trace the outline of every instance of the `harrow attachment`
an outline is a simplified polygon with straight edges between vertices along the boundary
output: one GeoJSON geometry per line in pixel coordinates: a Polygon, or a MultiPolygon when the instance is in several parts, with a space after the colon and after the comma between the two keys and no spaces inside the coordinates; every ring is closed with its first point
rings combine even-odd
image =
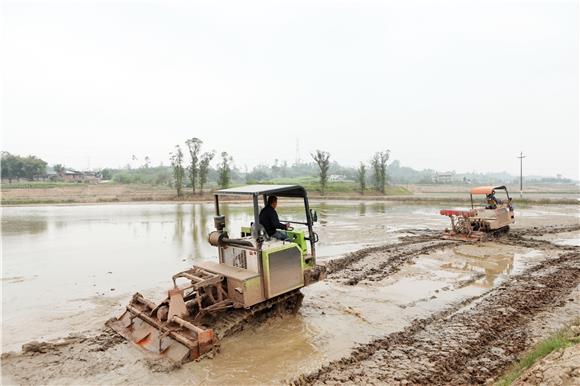
{"type": "Polygon", "coordinates": [[[484,240],[487,236],[486,232],[481,231],[479,226],[474,226],[472,220],[477,214],[477,210],[453,210],[445,209],[440,211],[440,214],[449,217],[451,221],[451,230],[446,229],[442,237],[443,239],[465,241],[479,241],[484,240]]]}
{"type": "Polygon", "coordinates": [[[202,323],[204,317],[211,314],[234,306],[233,302],[229,299],[223,285],[224,276],[197,267],[173,275],[173,288],[169,290],[167,298],[157,304],[136,293],[121,316],[109,320],[106,325],[134,344],[157,357],[164,357],[179,363],[197,359],[212,350],[218,341],[211,328],[206,328],[202,323]],[[184,278],[187,283],[179,285],[178,280],[182,282],[184,278]]]}

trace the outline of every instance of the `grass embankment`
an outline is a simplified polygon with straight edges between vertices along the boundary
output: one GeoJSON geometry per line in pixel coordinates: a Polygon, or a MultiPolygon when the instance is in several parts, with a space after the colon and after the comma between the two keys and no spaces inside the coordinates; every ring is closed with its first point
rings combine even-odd
{"type": "MultiPolygon", "coordinates": [[[[299,177],[297,178],[287,178],[273,179],[263,183],[269,184],[294,185],[301,185],[309,192],[320,192],[320,186],[319,179],[315,177],[299,177]]],[[[355,195],[360,193],[360,189],[359,184],[353,181],[328,181],[325,191],[325,195],[331,195],[334,193],[349,193],[355,195]]],[[[413,193],[404,187],[397,185],[389,185],[385,187],[385,195],[412,195],[413,193]]],[[[367,188],[364,194],[373,195],[379,195],[380,193],[373,189],[367,188]]]]}
{"type": "Polygon", "coordinates": [[[14,183],[8,183],[2,184],[2,190],[17,189],[42,189],[65,188],[82,188],[86,186],[86,183],[64,182],[16,182],[14,183]]]}
{"type": "MultiPolygon", "coordinates": [[[[204,191],[203,195],[192,195],[189,188],[184,189],[184,197],[177,198],[174,189],[166,185],[102,183],[98,184],[54,182],[22,182],[2,185],[1,205],[12,205],[106,203],[127,202],[158,202],[162,201],[177,202],[197,202],[213,200],[212,190],[204,191]]],[[[352,181],[333,181],[328,183],[324,197],[320,193],[320,186],[317,178],[311,177],[300,177],[302,178],[278,179],[262,182],[268,184],[295,184],[304,186],[312,199],[337,200],[391,201],[403,202],[407,204],[419,204],[457,206],[469,206],[470,202],[466,187],[460,187],[444,192],[440,187],[428,185],[415,186],[387,185],[385,195],[373,189],[367,189],[362,196],[358,190],[358,184],[352,181]],[[464,190],[458,195],[460,189],[464,190]]],[[[514,196],[514,204],[516,208],[534,205],[567,204],[576,205],[580,204],[578,198],[564,197],[555,197],[551,198],[542,196],[521,199],[514,196]]],[[[214,186],[209,186],[210,189],[218,189],[214,186]]]]}
{"type": "Polygon", "coordinates": [[[525,370],[531,367],[540,360],[556,350],[563,349],[580,343],[580,335],[573,331],[571,326],[576,326],[580,325],[580,317],[577,320],[566,327],[561,329],[544,340],[538,343],[534,346],[516,363],[509,370],[504,376],[500,378],[496,384],[496,386],[509,386],[521,376],[525,370]]]}
{"type": "MultiPolygon", "coordinates": [[[[177,198],[174,189],[165,185],[131,184],[121,184],[113,183],[99,184],[48,182],[32,182],[24,183],[2,184],[1,205],[15,205],[93,203],[124,202],[137,202],[164,201],[179,202],[204,201],[213,200],[212,191],[204,191],[204,195],[192,194],[190,188],[185,188],[183,197],[177,198]]],[[[342,199],[360,199],[361,197],[354,182],[341,181],[329,183],[324,197],[342,199]]],[[[282,181],[268,181],[268,183],[287,184],[304,184],[310,196],[314,198],[321,197],[318,184],[316,179],[305,178],[282,181]]],[[[388,186],[385,194],[389,196],[400,195],[413,195],[410,191],[403,187],[397,186],[388,186]]],[[[369,191],[365,194],[375,196],[379,199],[384,199],[385,196],[375,191],[369,191]]],[[[209,187],[213,190],[218,188],[214,186],[209,187]]]]}

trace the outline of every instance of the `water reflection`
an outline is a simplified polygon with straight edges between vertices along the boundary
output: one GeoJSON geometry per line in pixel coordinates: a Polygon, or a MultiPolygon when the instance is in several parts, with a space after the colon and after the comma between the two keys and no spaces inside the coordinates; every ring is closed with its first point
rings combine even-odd
{"type": "MultiPolygon", "coordinates": [[[[145,253],[152,260],[159,259],[159,255],[172,256],[180,261],[184,258],[204,259],[216,255],[215,250],[207,241],[207,234],[213,230],[214,207],[211,203],[181,204],[126,204],[81,206],[13,207],[3,209],[2,226],[5,256],[17,258],[18,253],[13,250],[24,241],[18,237],[33,234],[36,249],[64,249],[63,255],[74,251],[71,244],[92,244],[95,235],[99,235],[99,257],[103,252],[103,244],[112,249],[125,249],[128,254],[145,253]]],[[[417,222],[405,206],[373,202],[314,202],[310,205],[318,214],[319,221],[314,226],[321,239],[318,250],[319,257],[329,256],[351,251],[361,246],[389,240],[389,231],[398,224],[417,222]],[[382,212],[388,212],[388,221],[393,227],[385,227],[386,215],[382,212]]],[[[226,226],[231,235],[238,237],[241,226],[249,226],[253,219],[253,208],[251,202],[238,203],[224,203],[220,205],[221,213],[226,216],[226,226]]],[[[285,200],[280,202],[278,211],[281,221],[306,221],[302,200],[285,200]]],[[[421,225],[431,217],[436,222],[446,222],[438,216],[435,209],[421,214],[421,225]]],[[[86,256],[86,249],[80,249],[79,254],[86,256]]],[[[60,255],[51,255],[49,259],[59,259],[60,255]]]]}
{"type": "Polygon", "coordinates": [[[477,274],[474,284],[483,288],[491,288],[501,279],[512,272],[517,261],[521,259],[523,255],[519,252],[515,251],[508,252],[500,251],[496,247],[486,246],[480,246],[476,248],[472,246],[459,246],[449,250],[445,250],[438,253],[446,262],[440,265],[443,269],[455,272],[472,272],[477,274]]]}
{"type": "Polygon", "coordinates": [[[207,231],[208,227],[208,213],[205,205],[192,205],[190,212],[190,228],[189,232],[191,236],[193,247],[193,258],[202,258],[202,251],[201,247],[202,243],[206,242],[207,231]]]}
{"type": "Polygon", "coordinates": [[[364,203],[360,203],[358,206],[358,215],[361,216],[361,217],[366,215],[366,213],[367,205],[364,203]]]}
{"type": "Polygon", "coordinates": [[[318,206],[318,215],[319,223],[321,226],[325,226],[328,222],[328,206],[325,202],[321,202],[318,206]]]}
{"type": "Polygon", "coordinates": [[[185,230],[184,228],[183,219],[183,209],[181,204],[179,204],[175,206],[175,212],[174,235],[173,239],[179,243],[179,245],[183,245],[183,238],[185,230]]]}
{"type": "Polygon", "coordinates": [[[384,214],[385,212],[385,203],[381,202],[376,204],[376,209],[378,213],[384,214]]]}
{"type": "Polygon", "coordinates": [[[68,221],[64,220],[58,220],[53,222],[55,229],[60,230],[64,230],[68,225],[68,221]]]}
{"type": "Polygon", "coordinates": [[[14,218],[6,219],[3,215],[2,223],[2,234],[25,234],[34,235],[43,233],[47,231],[48,227],[48,222],[46,218],[42,217],[32,216],[28,216],[20,218],[14,218]]]}

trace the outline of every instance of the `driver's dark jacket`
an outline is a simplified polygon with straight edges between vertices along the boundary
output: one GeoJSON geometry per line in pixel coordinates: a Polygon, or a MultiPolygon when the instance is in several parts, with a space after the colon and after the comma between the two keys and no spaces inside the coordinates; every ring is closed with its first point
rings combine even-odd
{"type": "Polygon", "coordinates": [[[276,231],[276,229],[286,229],[286,225],[280,223],[276,210],[269,205],[268,205],[262,209],[259,215],[259,219],[260,223],[265,229],[268,235],[268,236],[272,236],[276,231]]]}

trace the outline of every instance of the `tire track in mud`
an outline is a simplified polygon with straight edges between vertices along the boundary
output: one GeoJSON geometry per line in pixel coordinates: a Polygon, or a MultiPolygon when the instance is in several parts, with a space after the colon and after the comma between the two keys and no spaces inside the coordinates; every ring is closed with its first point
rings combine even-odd
{"type": "Polygon", "coordinates": [[[539,239],[533,236],[539,236],[580,231],[580,224],[573,224],[575,225],[553,226],[534,227],[528,230],[521,229],[513,230],[506,234],[494,240],[499,243],[503,244],[527,247],[530,248],[547,250],[548,249],[566,251],[573,251],[578,249],[578,246],[557,244],[549,240],[539,239]]]}
{"type": "Polygon", "coordinates": [[[423,242],[436,240],[440,239],[440,233],[425,229],[426,230],[407,230],[403,233],[411,233],[415,236],[404,236],[400,237],[400,242],[389,244],[370,247],[365,248],[349,253],[342,257],[329,260],[325,264],[328,275],[345,269],[364,258],[368,257],[375,253],[386,252],[399,249],[411,245],[423,242]],[[420,235],[416,235],[417,231],[421,233],[420,235]]]}
{"type": "MultiPolygon", "coordinates": [[[[501,238],[500,242],[556,251],[560,253],[559,257],[541,262],[482,295],[469,299],[427,318],[415,320],[405,329],[357,347],[349,356],[329,363],[313,373],[301,375],[290,383],[297,385],[350,383],[355,384],[482,384],[498,375],[526,348],[528,343],[526,327],[536,315],[566,302],[566,298],[580,283],[580,248],[556,245],[544,240],[522,238],[519,234],[501,238]]],[[[556,233],[574,231],[575,227],[560,227],[556,233]]],[[[543,235],[538,231],[534,235],[543,235]]]]}
{"type": "Polygon", "coordinates": [[[515,234],[513,235],[507,235],[501,238],[493,241],[503,244],[526,247],[535,249],[548,250],[575,251],[578,247],[577,246],[569,245],[563,245],[557,244],[548,240],[539,239],[532,237],[525,237],[521,235],[515,234]]]}
{"type": "Polygon", "coordinates": [[[363,280],[368,282],[379,281],[399,271],[403,266],[421,255],[426,254],[435,250],[443,249],[452,245],[458,244],[458,242],[452,241],[435,240],[424,242],[416,243],[375,253],[373,256],[362,260],[335,274],[329,275],[329,279],[339,281],[349,285],[356,285],[363,280]]]}
{"type": "Polygon", "coordinates": [[[362,281],[379,281],[400,270],[402,266],[408,263],[418,256],[440,249],[459,244],[457,241],[441,240],[440,232],[424,231],[422,235],[401,237],[401,241],[397,243],[367,248],[350,253],[343,257],[331,260],[326,263],[328,280],[340,282],[349,285],[356,285],[362,281]]]}
{"type": "Polygon", "coordinates": [[[548,234],[555,234],[559,233],[579,231],[580,229],[580,224],[575,224],[571,225],[567,225],[539,226],[541,227],[536,226],[528,229],[519,229],[510,231],[510,234],[517,236],[524,236],[522,235],[531,236],[542,236],[548,234]]]}
{"type": "MultiPolygon", "coordinates": [[[[398,243],[365,248],[348,254],[343,257],[331,260],[326,263],[328,279],[351,285],[355,285],[362,281],[379,281],[396,272],[404,265],[420,255],[448,247],[461,244],[463,242],[441,239],[442,232],[425,229],[417,229],[413,230],[405,230],[404,233],[410,233],[414,236],[403,236],[398,243]]],[[[574,225],[533,227],[530,231],[524,230],[513,230],[508,233],[493,237],[486,241],[503,244],[545,250],[575,251],[577,246],[558,245],[550,241],[525,236],[539,236],[576,231],[580,230],[580,225],[574,225]]]]}

